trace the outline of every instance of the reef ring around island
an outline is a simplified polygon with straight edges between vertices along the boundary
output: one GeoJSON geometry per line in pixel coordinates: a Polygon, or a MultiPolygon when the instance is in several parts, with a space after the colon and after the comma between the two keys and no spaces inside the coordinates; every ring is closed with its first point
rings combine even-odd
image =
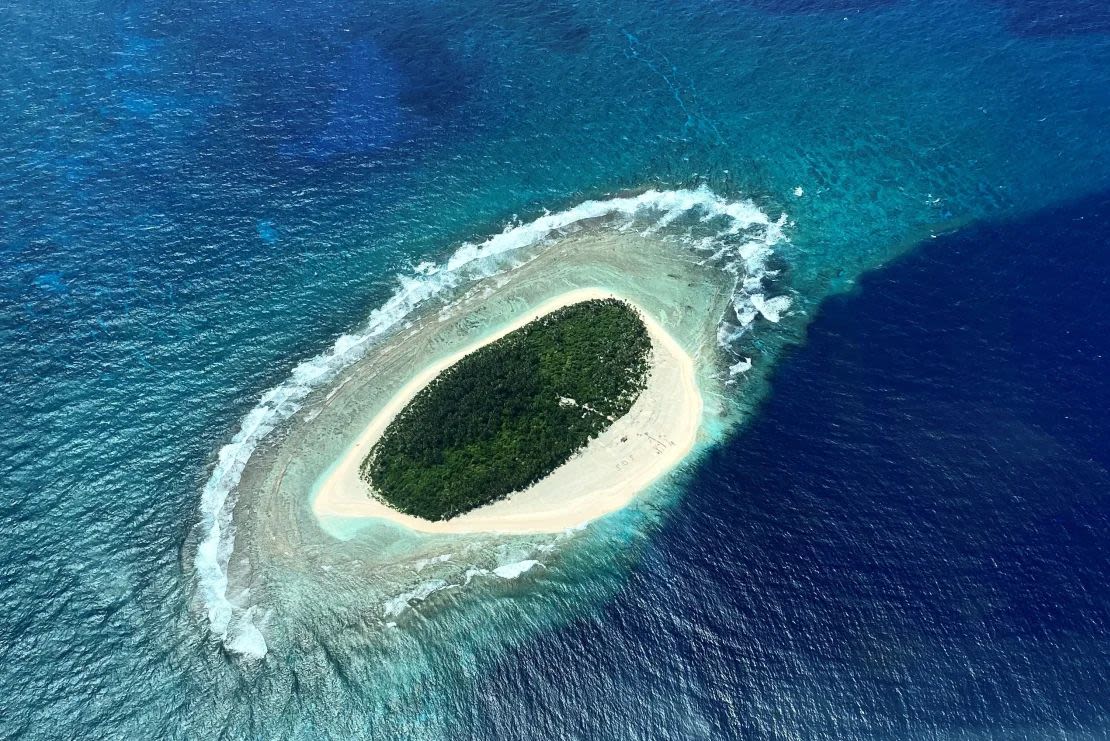
{"type": "MultiPolygon", "coordinates": [[[[348,635],[346,625],[365,625],[350,640],[389,643],[391,633],[370,629],[413,625],[409,618],[433,614],[444,599],[489,621],[519,623],[523,616],[510,602],[487,614],[488,603],[460,595],[494,594],[525,573],[557,565],[579,585],[589,581],[601,593],[613,585],[634,548],[681,493],[681,471],[744,411],[733,386],[756,384],[763,367],[746,338],[763,315],[773,324],[783,312],[782,299],[762,300],[783,280],[774,248],[783,238],[786,215],[773,218],[748,201],[727,200],[702,187],[694,190],[654,191],[579,204],[506,229],[480,243],[466,242],[436,262],[423,262],[398,277],[395,291],[359,332],[339,337],[331,349],[294,366],[289,379],[267,391],[220,454],[204,489],[195,553],[199,607],[205,611],[213,633],[231,653],[252,661],[307,635],[348,635]],[[692,360],[702,406],[694,449],[671,467],[606,514],[579,513],[562,532],[530,527],[431,532],[417,530],[385,517],[318,513],[316,506],[322,482],[387,405],[415,376],[497,333],[516,320],[569,292],[601,287],[634,306],[666,331],[692,360]],[[584,565],[603,561],[615,568],[592,570],[584,565]]],[[[528,620],[545,621],[559,611],[530,612],[520,603],[528,620]]],[[[469,619],[437,621],[438,627],[472,625],[469,619]]]]}
{"type": "Polygon", "coordinates": [[[681,345],[643,308],[612,291],[601,288],[582,288],[563,293],[526,312],[481,340],[426,367],[393,396],[337,462],[323,476],[313,491],[313,511],[323,528],[340,537],[346,527],[336,527],[338,518],[379,518],[419,532],[438,533],[499,532],[506,533],[561,532],[625,507],[637,494],[674,467],[695,447],[704,405],[697,383],[694,361],[681,345]],[[585,301],[613,297],[634,307],[647,329],[652,343],[648,383],[630,410],[564,464],[537,483],[506,498],[447,520],[432,521],[400,512],[372,496],[359,473],[361,463],[400,411],[440,373],[475,351],[560,308],[585,301]]]}

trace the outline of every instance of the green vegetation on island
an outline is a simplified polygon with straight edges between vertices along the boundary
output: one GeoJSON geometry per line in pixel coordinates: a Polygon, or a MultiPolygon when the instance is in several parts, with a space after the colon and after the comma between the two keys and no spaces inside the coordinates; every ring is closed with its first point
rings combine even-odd
{"type": "Polygon", "coordinates": [[[396,416],[362,464],[361,473],[377,497],[402,512],[430,520],[445,520],[529,487],[556,469],[616,420],[627,413],[647,383],[651,339],[636,309],[617,299],[595,299],[560,308],[479,349],[443,371],[396,416]]]}

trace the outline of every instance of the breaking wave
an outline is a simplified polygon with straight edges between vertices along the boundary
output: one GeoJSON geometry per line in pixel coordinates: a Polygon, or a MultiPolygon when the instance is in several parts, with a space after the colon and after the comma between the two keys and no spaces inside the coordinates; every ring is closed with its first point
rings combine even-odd
{"type": "Polygon", "coordinates": [[[749,200],[727,200],[704,186],[695,189],[649,190],[634,196],[585,201],[571,208],[511,226],[481,242],[462,244],[443,264],[423,262],[411,274],[398,276],[398,288],[384,305],[373,311],[360,331],[340,336],[330,349],[297,365],[285,381],[262,394],[256,406],[245,416],[230,441],[220,449],[214,469],[203,487],[199,504],[198,545],[194,559],[198,589],[212,632],[228,650],[251,660],[263,657],[268,649],[245,592],[229,595],[228,567],[234,548],[235,526],[232,515],[242,472],[261,440],[298,410],[307,396],[362,356],[371,344],[397,326],[419,306],[449,290],[505,269],[505,257],[520,249],[540,245],[591,220],[607,220],[617,230],[640,228],[647,235],[671,230],[682,219],[694,219],[684,241],[691,249],[706,253],[705,261],[717,261],[736,277],[732,306],[734,316],[723,321],[718,339],[726,345],[735,341],[760,314],[775,322],[790,305],[789,297],[767,298],[765,281],[774,274],[767,265],[773,246],[782,239],[786,214],[774,221],[749,200]]]}

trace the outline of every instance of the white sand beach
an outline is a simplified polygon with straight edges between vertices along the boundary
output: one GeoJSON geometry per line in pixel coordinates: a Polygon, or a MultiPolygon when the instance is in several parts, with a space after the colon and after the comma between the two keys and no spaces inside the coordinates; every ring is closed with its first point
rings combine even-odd
{"type": "Polygon", "coordinates": [[[624,507],[641,491],[680,462],[694,448],[704,405],[697,385],[693,359],[670,334],[634,302],[601,288],[571,290],[538,306],[474,344],[431,365],[408,382],[374,418],[339,460],[318,480],[313,495],[312,510],[320,521],[336,518],[381,518],[419,532],[436,533],[497,532],[514,533],[558,532],[582,524],[624,507]],[[401,513],[372,497],[367,484],[358,476],[361,463],[393,419],[418,392],[446,368],[477,349],[560,307],[591,299],[617,297],[638,308],[652,341],[651,370],[647,385],[629,412],[579,453],[540,482],[509,497],[446,521],[434,522],[401,513]]]}

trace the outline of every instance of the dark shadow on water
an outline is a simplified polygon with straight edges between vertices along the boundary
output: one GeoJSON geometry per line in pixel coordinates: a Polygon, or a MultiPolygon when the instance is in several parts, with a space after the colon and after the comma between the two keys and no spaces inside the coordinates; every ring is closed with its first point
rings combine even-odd
{"type": "MultiPolygon", "coordinates": [[[[1110,5],[1100,0],[990,0],[1005,10],[1009,30],[1016,35],[1031,37],[1061,37],[1073,35],[1110,33],[1110,5]]],[[[905,0],[744,0],[747,4],[767,13],[786,15],[825,14],[843,14],[867,12],[889,7],[905,0]]]]}
{"type": "Polygon", "coordinates": [[[1007,9],[1010,29],[1018,35],[1040,37],[1058,37],[1083,34],[1110,33],[1110,5],[1100,0],[994,0],[1007,9]]]}
{"type": "Polygon", "coordinates": [[[1110,198],[1110,192],[1009,223],[979,225],[931,242],[861,281],[860,292],[827,301],[809,329],[807,343],[784,358],[773,377],[773,393],[749,428],[711,455],[691,482],[687,496],[623,591],[600,612],[509,654],[479,683],[478,696],[495,697],[506,686],[558,702],[537,705],[525,725],[506,700],[492,699],[474,716],[479,730],[519,738],[687,738],[981,738],[1106,737],[1110,717],[1110,517],[1105,499],[1110,483],[1110,198]],[[590,707],[587,718],[571,709],[590,707]]]}

